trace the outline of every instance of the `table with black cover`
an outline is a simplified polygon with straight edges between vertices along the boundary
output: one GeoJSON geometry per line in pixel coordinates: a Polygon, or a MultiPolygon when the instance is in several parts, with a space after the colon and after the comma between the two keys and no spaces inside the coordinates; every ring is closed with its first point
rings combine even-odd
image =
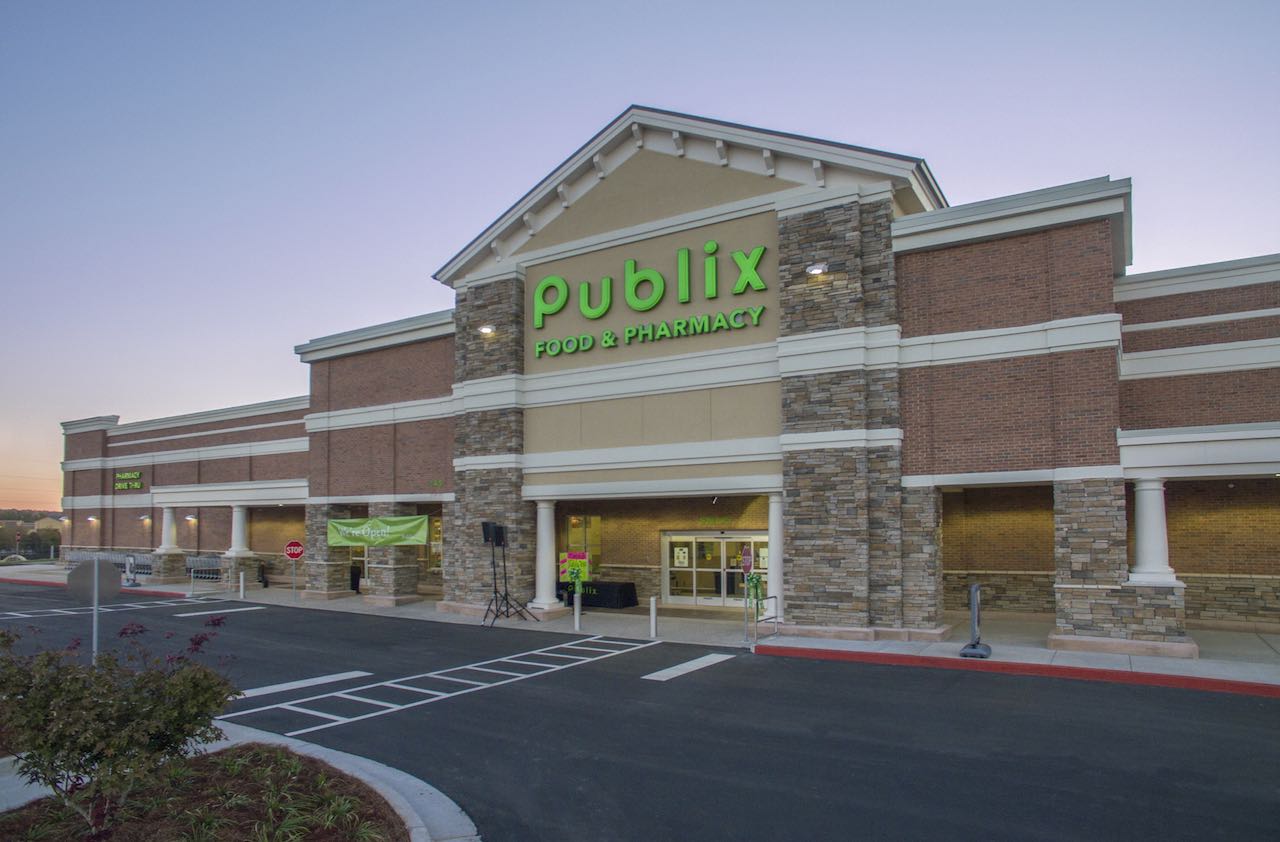
{"type": "MultiPolygon", "coordinates": [[[[632,607],[638,605],[635,584],[631,582],[618,582],[588,581],[582,583],[582,607],[621,608],[632,607]]],[[[562,582],[558,585],[567,604],[572,605],[573,582],[562,582]]]]}

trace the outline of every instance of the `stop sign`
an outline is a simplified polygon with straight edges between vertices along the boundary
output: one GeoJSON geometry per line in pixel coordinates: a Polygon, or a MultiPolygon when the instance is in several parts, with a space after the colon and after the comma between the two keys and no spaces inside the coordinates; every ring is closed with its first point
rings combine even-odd
{"type": "Polygon", "coordinates": [[[304,553],[304,547],[302,543],[297,541],[291,541],[286,544],[284,551],[285,555],[290,559],[296,560],[301,558],[304,553]]]}

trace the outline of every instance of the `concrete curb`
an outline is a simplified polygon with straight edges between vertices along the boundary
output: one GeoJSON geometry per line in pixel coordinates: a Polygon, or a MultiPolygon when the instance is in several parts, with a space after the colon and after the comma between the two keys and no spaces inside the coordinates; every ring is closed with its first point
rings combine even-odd
{"type": "MultiPolygon", "coordinates": [[[[157,590],[145,588],[122,588],[121,593],[174,598],[187,598],[187,594],[182,592],[157,590]]],[[[66,582],[22,579],[7,577],[0,577],[0,583],[66,588],[66,582]]]]}
{"type": "Polygon", "coordinates": [[[1188,689],[1272,698],[1280,698],[1280,685],[1206,677],[1116,670],[1109,669],[987,660],[976,660],[890,653],[811,648],[779,645],[759,644],[752,650],[759,655],[929,668],[972,671],[1188,689]]]}
{"type": "MultiPolygon", "coordinates": [[[[482,842],[474,824],[462,809],[443,793],[416,777],[368,759],[291,738],[233,723],[218,722],[227,738],[203,748],[206,753],[240,744],[256,742],[284,746],[297,753],[320,760],[368,785],[386,800],[406,825],[411,842],[482,842]]],[[[15,757],[0,758],[0,812],[15,809],[52,794],[47,788],[27,783],[17,774],[15,757]]]]}

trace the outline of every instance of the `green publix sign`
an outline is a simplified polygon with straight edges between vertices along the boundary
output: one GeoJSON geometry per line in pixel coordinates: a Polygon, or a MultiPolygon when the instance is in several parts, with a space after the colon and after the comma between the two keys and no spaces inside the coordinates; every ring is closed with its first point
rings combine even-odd
{"type": "MultiPolygon", "coordinates": [[[[626,326],[619,334],[612,330],[534,341],[534,357],[539,358],[586,352],[596,347],[608,348],[702,335],[759,326],[765,306],[758,305],[653,322],[639,322],[626,326]]],[[[654,268],[638,268],[636,260],[626,259],[621,287],[626,306],[636,313],[644,313],[656,307],[667,293],[667,278],[654,268]]],[[[563,276],[549,275],[539,281],[533,294],[533,328],[542,331],[548,318],[563,311],[571,298],[570,285],[563,276]]],[[[609,312],[613,302],[614,278],[605,275],[597,285],[584,281],[578,285],[576,299],[579,312],[588,320],[599,320],[609,312]]],[[[734,251],[730,254],[738,274],[731,287],[725,286],[730,295],[738,296],[748,291],[764,291],[768,288],[757,270],[766,246],[756,246],[750,252],[734,251]]],[[[702,298],[709,301],[717,299],[722,291],[719,275],[718,242],[709,240],[703,245],[702,298]]],[[[691,249],[681,248],[676,251],[675,295],[682,305],[692,301],[691,249]]]]}

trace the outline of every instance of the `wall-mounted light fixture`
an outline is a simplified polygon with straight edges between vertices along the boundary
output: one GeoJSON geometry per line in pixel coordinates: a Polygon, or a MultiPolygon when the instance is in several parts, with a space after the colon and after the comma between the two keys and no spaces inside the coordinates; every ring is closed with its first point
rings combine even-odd
{"type": "Polygon", "coordinates": [[[478,329],[479,333],[484,336],[492,336],[495,332],[495,327],[491,324],[480,325],[478,329]]]}
{"type": "Polygon", "coordinates": [[[807,266],[805,270],[808,275],[813,276],[821,275],[827,273],[829,267],[827,263],[823,262],[817,262],[807,266]]]}
{"type": "Polygon", "coordinates": [[[151,515],[139,515],[138,520],[145,522],[151,520],[151,515]]]}
{"type": "Polygon", "coordinates": [[[91,523],[96,523],[99,519],[95,516],[87,516],[87,521],[91,523]]]}
{"type": "Polygon", "coordinates": [[[185,521],[193,523],[197,521],[197,516],[193,514],[189,514],[185,516],[185,521]]]}
{"type": "Polygon", "coordinates": [[[67,516],[63,516],[58,519],[63,523],[69,523],[71,519],[67,516]]]}

